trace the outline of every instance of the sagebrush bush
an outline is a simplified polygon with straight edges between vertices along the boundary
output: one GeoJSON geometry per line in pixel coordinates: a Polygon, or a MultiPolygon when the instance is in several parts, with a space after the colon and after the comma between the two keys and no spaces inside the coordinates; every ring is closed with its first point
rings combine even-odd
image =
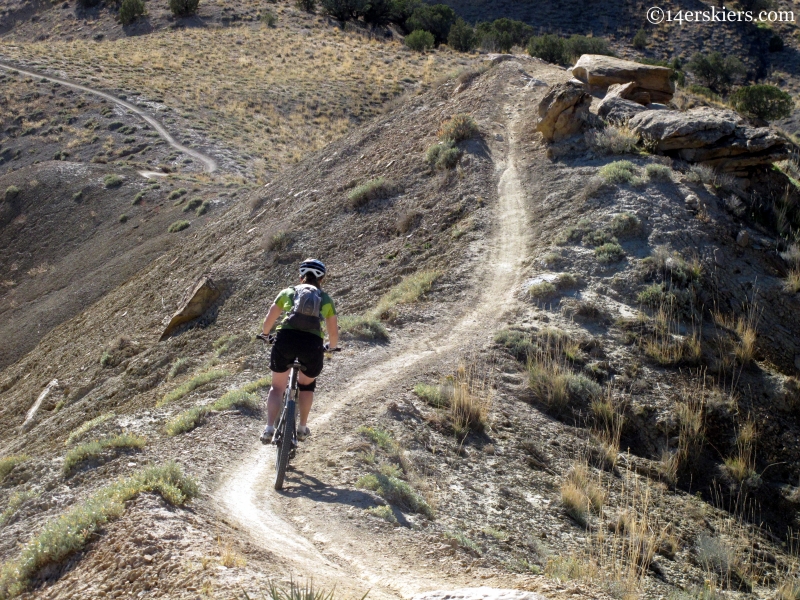
{"type": "Polygon", "coordinates": [[[139,17],[146,14],[146,9],[144,0],[122,0],[119,11],[119,17],[120,21],[123,25],[127,25],[131,23],[139,17]]]}
{"type": "Polygon", "coordinates": [[[622,248],[618,243],[613,242],[609,242],[595,248],[595,255],[599,263],[607,263],[616,262],[622,260],[625,256],[624,250],[622,248]]]}
{"type": "Polygon", "coordinates": [[[198,485],[190,478],[185,476],[177,463],[169,462],[163,465],[148,467],[125,479],[121,479],[97,492],[85,501],[73,507],[64,515],[47,523],[21,550],[19,557],[4,564],[0,572],[0,598],[11,598],[23,593],[29,586],[32,579],[45,566],[61,562],[71,555],[82,550],[88,542],[96,537],[98,532],[104,524],[124,514],[126,503],[142,492],[157,492],[170,504],[178,507],[199,494],[198,485]]]}
{"type": "Polygon", "coordinates": [[[199,0],[169,0],[169,7],[174,16],[179,17],[183,17],[191,15],[197,12],[199,5],[199,0]]]}
{"type": "Polygon", "coordinates": [[[451,140],[434,144],[428,148],[425,159],[430,166],[438,170],[446,170],[454,168],[457,165],[461,155],[460,149],[456,148],[451,140]]]}
{"type": "Polygon", "coordinates": [[[29,459],[28,455],[12,455],[0,459],[0,483],[12,471],[15,466],[29,459]]]}
{"type": "Polygon", "coordinates": [[[124,433],[114,436],[78,445],[69,450],[64,458],[63,469],[64,473],[68,474],[82,463],[99,458],[107,450],[141,449],[145,446],[146,440],[144,437],[128,433],[124,433]]]}
{"type": "Polygon", "coordinates": [[[657,164],[647,164],[645,167],[645,175],[648,180],[653,181],[660,181],[667,182],[672,181],[672,169],[665,165],[657,164]]]}
{"type": "Polygon", "coordinates": [[[219,369],[215,370],[212,369],[198,374],[188,380],[173,390],[164,395],[157,405],[158,406],[180,399],[196,389],[213,381],[226,377],[230,374],[228,371],[219,369]]]}
{"type": "Polygon", "coordinates": [[[405,36],[405,45],[412,50],[419,52],[423,52],[433,48],[435,40],[433,35],[429,32],[421,30],[416,30],[405,36]]]}
{"type": "Polygon", "coordinates": [[[641,233],[642,229],[642,225],[641,222],[637,216],[628,212],[625,212],[614,215],[610,223],[610,230],[612,234],[620,238],[631,237],[641,233]]]}
{"type": "Polygon", "coordinates": [[[639,141],[639,136],[633,132],[630,128],[624,125],[611,125],[600,131],[591,132],[587,135],[587,139],[596,152],[600,154],[635,154],[637,151],[636,147],[639,141]]]}
{"type": "Polygon", "coordinates": [[[104,179],[104,186],[109,189],[116,188],[120,187],[124,182],[123,178],[117,175],[109,174],[104,179]]]}
{"type": "Polygon", "coordinates": [[[464,113],[455,115],[447,121],[443,123],[438,133],[440,140],[456,143],[472,138],[478,134],[478,127],[473,117],[464,113]]]}
{"type": "Polygon", "coordinates": [[[17,197],[21,191],[17,186],[11,185],[6,188],[4,196],[5,200],[9,201],[17,197]]]}
{"type": "Polygon", "coordinates": [[[390,338],[385,327],[378,317],[371,315],[344,315],[339,318],[338,324],[340,332],[348,334],[356,338],[371,341],[386,341],[390,338]]]}
{"type": "Polygon", "coordinates": [[[629,183],[633,182],[636,176],[636,166],[631,162],[626,160],[622,160],[607,164],[600,168],[599,175],[606,181],[610,183],[629,183]]]}
{"type": "Polygon", "coordinates": [[[370,202],[374,200],[390,198],[395,195],[400,191],[400,187],[392,181],[383,177],[379,177],[355,188],[348,194],[348,204],[351,209],[356,209],[364,207],[370,202]]]}
{"type": "Polygon", "coordinates": [[[393,475],[386,475],[382,473],[373,473],[365,476],[358,480],[357,487],[374,491],[389,502],[405,510],[416,512],[432,517],[433,513],[432,509],[422,497],[406,482],[393,475]]]}
{"type": "Polygon", "coordinates": [[[190,221],[180,220],[172,223],[168,228],[168,233],[174,233],[182,231],[190,227],[190,221]]]}

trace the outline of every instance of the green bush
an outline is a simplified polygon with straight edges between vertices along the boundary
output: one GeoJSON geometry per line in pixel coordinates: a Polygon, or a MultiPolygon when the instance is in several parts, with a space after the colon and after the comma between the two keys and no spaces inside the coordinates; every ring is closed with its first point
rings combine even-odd
{"type": "Polygon", "coordinates": [[[672,169],[666,165],[656,164],[647,164],[645,167],[645,177],[651,181],[660,181],[667,182],[672,181],[672,169]]]}
{"type": "Polygon", "coordinates": [[[633,181],[636,175],[636,168],[634,164],[626,160],[620,160],[605,165],[598,171],[601,178],[610,183],[629,183],[633,181]]]}
{"type": "Polygon", "coordinates": [[[131,23],[139,17],[146,14],[146,9],[144,0],[122,0],[119,11],[119,17],[120,21],[123,25],[127,25],[131,23]]]}
{"type": "Polygon", "coordinates": [[[117,175],[107,175],[104,179],[104,186],[109,189],[116,188],[120,187],[123,183],[123,178],[117,175]]]}
{"type": "Polygon", "coordinates": [[[722,97],[711,90],[710,88],[703,86],[695,84],[690,85],[685,88],[689,92],[706,98],[718,102],[722,102],[722,97]]]}
{"type": "Polygon", "coordinates": [[[5,200],[9,201],[17,197],[21,191],[17,186],[11,185],[6,188],[4,196],[5,200]]]}
{"type": "Polygon", "coordinates": [[[452,26],[448,35],[447,44],[454,50],[462,52],[471,52],[477,45],[478,40],[473,28],[461,18],[458,18],[452,26]]]}
{"type": "Polygon", "coordinates": [[[196,375],[173,390],[164,395],[161,400],[156,405],[161,406],[167,403],[175,401],[185,396],[200,387],[218,379],[228,376],[230,372],[223,370],[209,370],[196,375]]]}
{"type": "Polygon", "coordinates": [[[608,42],[604,38],[583,36],[584,35],[572,35],[564,41],[564,50],[566,58],[570,61],[575,61],[581,56],[585,54],[614,55],[609,47],[608,42]]]}
{"type": "Polygon", "coordinates": [[[633,236],[638,234],[642,231],[642,226],[641,222],[637,216],[628,212],[624,212],[616,215],[612,219],[610,225],[610,230],[612,234],[621,238],[633,236]]]}
{"type": "Polygon", "coordinates": [[[316,0],[296,0],[295,4],[299,9],[309,13],[314,13],[316,9],[316,0]]]}
{"type": "Polygon", "coordinates": [[[85,501],[73,507],[64,515],[47,523],[22,549],[19,557],[4,564],[0,573],[0,598],[11,598],[23,593],[29,586],[32,578],[45,566],[60,563],[71,555],[82,550],[90,540],[96,538],[98,532],[104,524],[124,514],[126,503],[142,492],[157,492],[170,504],[178,506],[199,495],[197,484],[182,473],[181,467],[172,461],[163,465],[148,467],[125,479],[121,479],[97,492],[85,501]]]}
{"type": "Polygon", "coordinates": [[[277,18],[274,13],[267,9],[263,14],[260,15],[260,19],[262,23],[264,23],[268,27],[272,28],[276,26],[277,18]]]}
{"type": "Polygon", "coordinates": [[[642,28],[640,28],[635,35],[632,41],[634,48],[641,50],[647,48],[647,36],[645,30],[642,28]]]}
{"type": "Polygon", "coordinates": [[[557,64],[566,63],[566,58],[564,40],[555,34],[547,34],[540,36],[534,36],[530,38],[527,46],[527,50],[530,55],[551,63],[557,64]]]}
{"type": "Polygon", "coordinates": [[[371,341],[386,341],[390,338],[385,327],[377,317],[372,315],[361,315],[353,316],[345,315],[340,317],[338,321],[340,332],[348,334],[355,338],[371,341]]]}
{"type": "Polygon", "coordinates": [[[187,212],[191,210],[194,210],[199,207],[202,203],[202,199],[193,198],[183,207],[182,211],[187,212]]]}
{"type": "Polygon", "coordinates": [[[371,201],[379,199],[387,199],[398,193],[400,189],[395,183],[383,177],[379,177],[378,179],[372,180],[353,189],[348,195],[348,203],[351,209],[356,209],[364,207],[371,201]]]}
{"type": "Polygon", "coordinates": [[[15,466],[29,459],[29,456],[25,455],[12,455],[0,459],[0,483],[12,471],[15,466]]]}
{"type": "Polygon", "coordinates": [[[427,149],[425,160],[430,166],[438,170],[445,170],[454,168],[457,164],[461,154],[460,150],[454,146],[453,142],[449,140],[442,143],[438,143],[434,144],[427,149]]]}
{"type": "Polygon", "coordinates": [[[718,93],[726,93],[738,79],[745,75],[746,67],[739,59],[731,55],[724,56],[719,52],[714,52],[704,55],[698,52],[693,55],[686,65],[686,69],[694,75],[710,89],[718,93]]]}
{"type": "Polygon", "coordinates": [[[210,203],[206,200],[204,200],[197,208],[195,212],[197,216],[201,216],[205,214],[208,210],[210,206],[210,203]]]}
{"type": "Polygon", "coordinates": [[[625,254],[621,246],[617,243],[613,242],[609,242],[595,248],[595,255],[598,261],[605,264],[622,260],[624,258],[625,254]]]}
{"type": "Polygon", "coordinates": [[[456,21],[456,12],[451,8],[443,4],[438,4],[432,5],[420,4],[413,12],[407,20],[405,25],[407,30],[413,32],[419,30],[425,31],[432,34],[436,45],[446,42],[451,28],[456,21]]]}
{"type": "Polygon", "coordinates": [[[753,85],[740,88],[731,94],[729,101],[738,112],[769,121],[779,120],[788,117],[794,108],[794,103],[791,96],[777,87],[769,85],[753,85]]]}
{"type": "Polygon", "coordinates": [[[367,0],[320,0],[320,4],[323,13],[343,22],[358,19],[368,4],[367,0]]]}
{"type": "Polygon", "coordinates": [[[445,391],[442,386],[437,386],[425,384],[417,384],[414,388],[414,393],[428,404],[437,408],[444,408],[449,406],[450,402],[450,397],[445,391]]]}
{"type": "Polygon", "coordinates": [[[501,18],[491,22],[479,23],[476,27],[476,33],[481,47],[489,51],[510,52],[514,46],[525,46],[535,31],[531,26],[523,22],[506,18],[501,18]]]}
{"type": "Polygon", "coordinates": [[[385,25],[392,21],[394,4],[393,0],[369,0],[360,12],[360,16],[367,24],[380,26],[385,25]]]}
{"type": "Polygon", "coordinates": [[[442,124],[440,131],[438,133],[440,140],[445,141],[449,140],[455,143],[461,142],[471,138],[478,134],[478,127],[476,122],[469,114],[457,114],[442,124]]]}
{"type": "Polygon", "coordinates": [[[191,15],[197,12],[199,4],[199,0],[169,0],[169,7],[174,16],[179,17],[183,17],[191,15]]]}
{"type": "Polygon", "coordinates": [[[147,440],[143,437],[127,433],[78,445],[69,450],[65,457],[63,465],[63,470],[65,474],[69,473],[83,462],[100,458],[104,451],[109,450],[117,450],[134,449],[139,450],[144,447],[147,440]]]}
{"type": "Polygon", "coordinates": [[[434,47],[435,39],[433,34],[427,31],[421,30],[415,30],[406,36],[405,41],[405,45],[412,50],[419,52],[423,52],[434,47]]]}
{"type": "Polygon", "coordinates": [[[122,214],[118,219],[120,223],[125,223],[127,222],[129,218],[127,214],[122,214]]]}
{"type": "Polygon", "coordinates": [[[183,188],[178,188],[180,189],[174,190],[167,196],[168,200],[174,200],[178,199],[187,194],[187,190],[183,188]]]}
{"type": "Polygon", "coordinates": [[[112,418],[116,416],[114,412],[108,412],[82,424],[70,433],[64,444],[68,446],[79,440],[92,429],[112,418]]]}
{"type": "Polygon", "coordinates": [[[367,475],[358,480],[357,487],[374,491],[389,502],[405,510],[421,513],[432,518],[434,512],[427,503],[408,483],[395,476],[376,473],[367,475]]]}
{"type": "Polygon", "coordinates": [[[180,220],[172,223],[168,228],[168,233],[174,233],[179,232],[186,229],[190,226],[190,221],[180,220]]]}
{"type": "Polygon", "coordinates": [[[140,204],[144,198],[147,192],[143,191],[139,191],[134,197],[131,204],[135,206],[140,204]]]}

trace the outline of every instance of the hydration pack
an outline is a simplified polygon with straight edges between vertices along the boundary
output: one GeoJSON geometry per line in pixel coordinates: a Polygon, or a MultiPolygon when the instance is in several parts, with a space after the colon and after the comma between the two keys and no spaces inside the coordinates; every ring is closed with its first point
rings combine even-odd
{"type": "Polygon", "coordinates": [[[322,292],[317,287],[307,284],[300,284],[294,288],[293,306],[285,321],[291,328],[300,330],[316,332],[320,330],[321,315],[320,312],[322,301],[322,292]]]}

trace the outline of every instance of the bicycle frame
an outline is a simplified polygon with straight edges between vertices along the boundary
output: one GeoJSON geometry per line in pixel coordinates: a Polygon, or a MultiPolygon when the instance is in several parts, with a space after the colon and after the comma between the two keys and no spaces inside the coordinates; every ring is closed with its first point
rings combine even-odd
{"type": "Polygon", "coordinates": [[[284,394],[284,404],[276,426],[276,435],[275,439],[276,449],[276,470],[275,489],[281,490],[289,459],[293,458],[296,452],[297,444],[297,430],[296,426],[297,410],[297,402],[299,393],[298,378],[301,365],[296,359],[291,367],[290,380],[284,394]]]}

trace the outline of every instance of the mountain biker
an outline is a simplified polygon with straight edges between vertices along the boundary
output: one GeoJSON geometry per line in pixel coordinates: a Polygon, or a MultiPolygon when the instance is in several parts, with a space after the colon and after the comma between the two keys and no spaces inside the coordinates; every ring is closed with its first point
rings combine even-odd
{"type": "Polygon", "coordinates": [[[268,414],[267,425],[260,437],[262,443],[267,444],[272,442],[275,431],[274,424],[280,413],[283,395],[288,383],[290,367],[296,357],[307,369],[298,374],[300,424],[297,431],[297,438],[302,441],[311,433],[306,423],[312,406],[317,377],[323,369],[324,353],[326,347],[332,351],[338,345],[338,326],[335,308],[331,297],[320,288],[326,272],[325,264],[316,259],[306,259],[299,265],[300,284],[281,291],[270,308],[263,324],[263,334],[268,334],[283,312],[289,313],[276,328],[276,338],[271,352],[270,365],[272,381],[268,397],[268,414]],[[324,318],[330,342],[325,346],[321,325],[324,318]]]}

